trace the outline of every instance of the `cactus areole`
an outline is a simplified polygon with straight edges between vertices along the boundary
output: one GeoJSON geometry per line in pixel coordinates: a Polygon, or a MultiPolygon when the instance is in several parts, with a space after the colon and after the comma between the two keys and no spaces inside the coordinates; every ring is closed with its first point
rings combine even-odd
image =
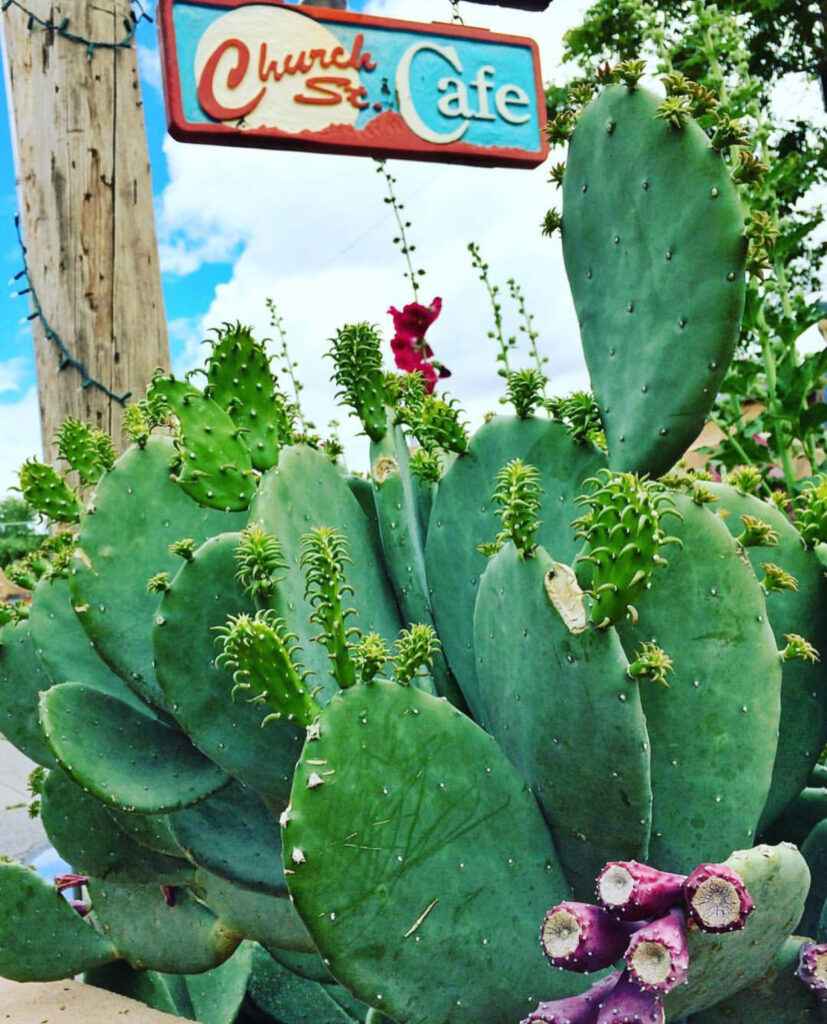
{"type": "Polygon", "coordinates": [[[546,109],[536,42],[527,38],[502,35],[461,25],[426,25],[329,9],[301,8],[273,0],[255,4],[229,0],[161,0],[159,14],[169,131],[178,140],[500,166],[535,167],[546,159],[549,145],[543,133],[546,109]]]}

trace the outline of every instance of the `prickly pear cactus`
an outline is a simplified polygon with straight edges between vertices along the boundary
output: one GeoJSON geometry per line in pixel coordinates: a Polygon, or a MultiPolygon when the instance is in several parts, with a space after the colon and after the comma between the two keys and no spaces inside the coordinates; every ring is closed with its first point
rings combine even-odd
{"type": "Polygon", "coordinates": [[[658,479],[695,436],[729,360],[743,302],[744,242],[741,209],[721,155],[733,126],[699,127],[686,97],[657,98],[638,88],[636,63],[581,112],[564,174],[563,245],[609,454],[590,398],[545,400],[539,371],[510,371],[505,389],[517,415],[496,415],[470,436],[459,406],[419,373],[386,373],[379,329],[368,323],[344,326],[330,344],[337,389],[370,438],[369,473],[349,475],[335,447],[294,430],[295,405],[280,392],[265,347],[239,324],[219,330],[199,385],[158,375],[124,418],[133,446],[116,461],[100,432],[70,420],[57,441],[78,485],[31,460],[20,475],[26,498],[62,529],[15,571],[34,586],[30,616],[0,615],[0,727],[39,766],[32,783],[50,841],[73,870],[50,887],[23,866],[0,862],[0,974],[17,980],[86,977],[205,1024],[518,1024],[579,1024],[817,1020],[824,997],[827,839],[827,772],[816,762],[827,738],[827,705],[817,662],[824,635],[824,486],[814,483],[794,523],[741,487],[708,487],[679,473],[658,479]]]}

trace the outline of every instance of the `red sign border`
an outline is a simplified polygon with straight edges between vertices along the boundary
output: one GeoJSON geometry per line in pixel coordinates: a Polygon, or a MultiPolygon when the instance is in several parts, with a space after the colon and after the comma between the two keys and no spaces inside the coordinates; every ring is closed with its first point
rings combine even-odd
{"type": "Polygon", "coordinates": [[[163,88],[169,134],[179,142],[278,149],[424,161],[458,163],[489,167],[502,166],[533,169],[546,161],[550,148],[543,129],[547,121],[545,98],[537,42],[531,38],[494,33],[486,29],[439,22],[421,23],[308,6],[299,7],[277,0],[158,0],[156,14],[163,74],[163,88]],[[229,10],[250,5],[281,7],[309,16],[314,12],[326,21],[340,21],[351,25],[402,29],[423,34],[438,34],[531,48],[534,63],[541,144],[539,152],[513,147],[479,147],[461,141],[437,147],[413,135],[404,149],[397,146],[377,146],[375,140],[363,143],[354,142],[352,128],[343,129],[346,140],[337,141],[336,128],[327,129],[324,143],[294,136],[272,128],[249,129],[242,132],[218,122],[208,124],[188,122],[184,116],[173,14],[175,2],[186,2],[229,10]]]}

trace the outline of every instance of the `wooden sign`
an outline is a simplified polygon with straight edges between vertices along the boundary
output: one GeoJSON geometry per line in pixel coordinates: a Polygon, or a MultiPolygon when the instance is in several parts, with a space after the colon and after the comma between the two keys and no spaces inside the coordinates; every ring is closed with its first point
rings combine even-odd
{"type": "Polygon", "coordinates": [[[413,23],[330,9],[298,6],[273,0],[159,0],[157,15],[161,40],[168,125],[171,135],[180,141],[252,146],[489,165],[533,167],[546,160],[545,99],[536,44],[532,39],[501,35],[462,25],[413,23]]]}
{"type": "Polygon", "coordinates": [[[494,4],[500,6],[525,10],[538,12],[546,10],[550,6],[551,0],[471,0],[471,2],[489,4],[494,4]]]}

